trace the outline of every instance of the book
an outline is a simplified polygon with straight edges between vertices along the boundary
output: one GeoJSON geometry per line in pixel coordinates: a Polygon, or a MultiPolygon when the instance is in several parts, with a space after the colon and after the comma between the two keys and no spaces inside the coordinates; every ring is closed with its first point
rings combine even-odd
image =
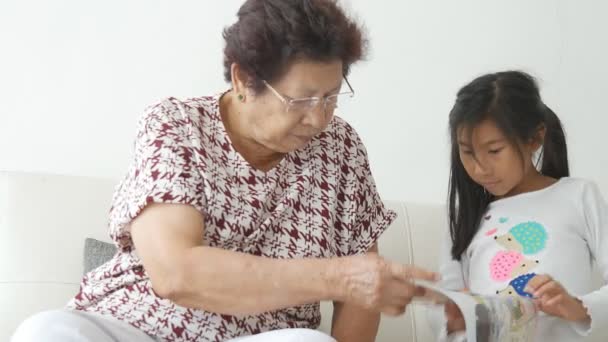
{"type": "Polygon", "coordinates": [[[462,313],[466,328],[465,333],[467,342],[533,342],[538,319],[538,311],[532,299],[523,296],[501,295],[484,296],[443,289],[433,283],[416,280],[416,285],[421,286],[427,289],[425,297],[417,302],[439,305],[444,305],[450,301],[456,304],[462,313]]]}

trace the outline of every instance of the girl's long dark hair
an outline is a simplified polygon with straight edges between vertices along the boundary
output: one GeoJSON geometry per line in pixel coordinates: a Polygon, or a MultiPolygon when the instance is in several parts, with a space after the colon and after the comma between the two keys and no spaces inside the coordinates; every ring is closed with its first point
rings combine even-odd
{"type": "Polygon", "coordinates": [[[535,138],[539,127],[546,127],[545,137],[539,158],[542,162],[540,169],[542,174],[558,179],[569,175],[566,139],[561,122],[555,113],[542,102],[536,80],[531,76],[521,71],[507,71],[484,75],[477,78],[459,90],[455,103],[449,115],[449,126],[451,138],[451,168],[448,198],[448,213],[451,239],[453,243],[451,253],[453,259],[460,260],[478,230],[481,220],[493,198],[483,187],[473,181],[467,173],[460,158],[457,131],[463,127],[471,128],[487,118],[493,120],[509,141],[515,146],[535,138]]]}

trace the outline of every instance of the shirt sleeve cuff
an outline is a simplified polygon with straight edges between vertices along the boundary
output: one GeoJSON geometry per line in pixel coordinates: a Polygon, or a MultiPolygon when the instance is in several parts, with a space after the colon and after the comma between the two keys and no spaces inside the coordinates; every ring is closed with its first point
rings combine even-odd
{"type": "Polygon", "coordinates": [[[597,291],[581,296],[577,297],[585,308],[590,318],[590,320],[586,322],[570,322],[571,326],[580,336],[587,336],[599,326],[603,326],[608,324],[608,314],[605,309],[605,305],[602,305],[601,299],[604,295],[601,291],[597,291]]]}

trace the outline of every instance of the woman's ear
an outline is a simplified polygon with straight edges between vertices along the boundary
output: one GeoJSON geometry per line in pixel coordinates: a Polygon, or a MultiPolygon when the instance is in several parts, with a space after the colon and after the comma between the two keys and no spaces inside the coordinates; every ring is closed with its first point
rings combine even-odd
{"type": "Polygon", "coordinates": [[[249,81],[248,77],[244,71],[240,67],[237,63],[232,63],[231,68],[231,81],[233,90],[239,101],[244,102],[247,96],[247,92],[248,88],[247,85],[249,81]]]}

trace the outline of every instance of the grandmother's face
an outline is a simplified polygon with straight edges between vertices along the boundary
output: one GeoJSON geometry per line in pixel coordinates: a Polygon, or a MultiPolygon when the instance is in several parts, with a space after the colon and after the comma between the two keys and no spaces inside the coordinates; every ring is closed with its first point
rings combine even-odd
{"type": "Polygon", "coordinates": [[[323,62],[315,62],[307,60],[293,62],[281,78],[274,82],[267,85],[266,89],[254,96],[251,102],[250,115],[250,123],[254,139],[260,144],[273,151],[287,153],[303,147],[316,135],[321,132],[327,127],[333,116],[334,106],[327,104],[321,99],[314,107],[314,101],[300,101],[299,99],[315,97],[322,98],[339,92],[342,84],[343,77],[341,61],[323,62]]]}

